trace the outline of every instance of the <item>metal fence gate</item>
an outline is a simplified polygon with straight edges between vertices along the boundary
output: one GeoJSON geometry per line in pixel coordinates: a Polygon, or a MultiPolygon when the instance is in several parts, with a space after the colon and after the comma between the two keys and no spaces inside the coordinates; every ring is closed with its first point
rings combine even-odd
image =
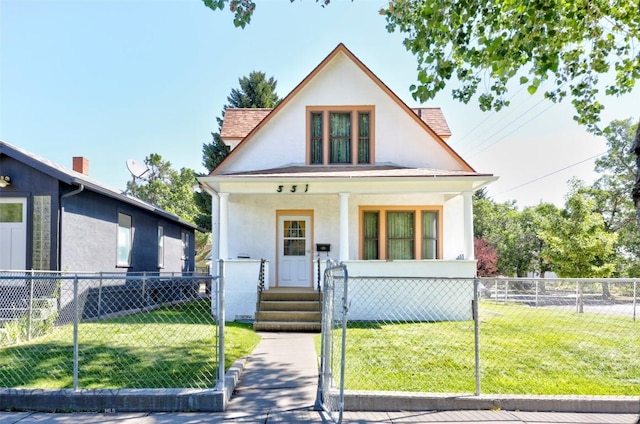
{"type": "Polygon", "coordinates": [[[323,305],[321,351],[321,358],[317,404],[328,414],[334,422],[338,423],[342,422],[342,418],[344,406],[344,379],[346,332],[348,308],[348,274],[346,265],[329,262],[324,274],[323,293],[323,305]]]}

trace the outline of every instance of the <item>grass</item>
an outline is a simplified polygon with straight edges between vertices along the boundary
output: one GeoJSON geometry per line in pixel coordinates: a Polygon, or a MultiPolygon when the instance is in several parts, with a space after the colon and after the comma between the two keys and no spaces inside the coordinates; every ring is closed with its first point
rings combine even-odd
{"type": "MultiPolygon", "coordinates": [[[[592,314],[577,314],[572,312],[510,304],[506,305],[483,302],[481,306],[480,323],[481,392],[487,394],[584,395],[640,395],[640,322],[634,322],[629,318],[592,314]]],[[[347,340],[345,388],[355,390],[414,391],[448,393],[474,393],[475,387],[474,330],[472,321],[455,322],[376,324],[351,322],[347,331],[347,340]]],[[[334,361],[339,361],[339,353],[334,355],[334,361]]],[[[337,339],[333,344],[339,346],[337,339]]]]}
{"type": "MultiPolygon", "coordinates": [[[[90,323],[84,323],[79,326],[79,388],[209,388],[214,386],[217,375],[216,325],[210,314],[208,301],[197,301],[144,313],[90,323]]],[[[57,328],[52,332],[33,341],[0,349],[0,387],[72,388],[73,384],[73,326],[67,325],[57,328]]],[[[227,323],[225,333],[225,370],[237,359],[250,353],[261,338],[247,324],[227,323]]]]}

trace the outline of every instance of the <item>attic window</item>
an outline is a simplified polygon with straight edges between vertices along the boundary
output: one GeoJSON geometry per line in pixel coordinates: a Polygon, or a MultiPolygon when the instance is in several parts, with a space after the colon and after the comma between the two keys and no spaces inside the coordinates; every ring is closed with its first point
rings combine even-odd
{"type": "Polygon", "coordinates": [[[308,126],[307,162],[312,165],[354,164],[368,164],[373,163],[373,120],[374,110],[373,106],[337,106],[335,107],[308,107],[308,126]]]}

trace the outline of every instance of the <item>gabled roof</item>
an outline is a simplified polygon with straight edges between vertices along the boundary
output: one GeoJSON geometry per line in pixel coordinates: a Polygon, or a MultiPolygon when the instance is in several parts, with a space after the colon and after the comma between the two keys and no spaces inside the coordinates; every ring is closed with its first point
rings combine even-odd
{"type": "MultiPolygon", "coordinates": [[[[225,112],[223,123],[220,135],[222,139],[243,139],[274,109],[270,108],[227,108],[225,112]]],[[[412,108],[412,111],[418,115],[432,130],[442,138],[446,139],[451,136],[451,132],[443,113],[441,109],[436,107],[431,107],[427,108],[412,108]]]]}
{"type": "Polygon", "coordinates": [[[222,139],[244,139],[272,110],[272,108],[229,108],[225,110],[224,118],[220,134],[222,139]]]}
{"type": "MultiPolygon", "coordinates": [[[[456,152],[455,152],[433,128],[413,110],[407,105],[362,62],[342,43],[341,43],[319,64],[266,116],[257,124],[227,156],[209,175],[218,175],[223,168],[225,163],[231,160],[236,155],[238,151],[245,147],[256,133],[281,110],[322,70],[337,56],[341,53],[345,55],[358,67],[393,100],[429,133],[433,136],[436,141],[467,171],[474,172],[473,168],[456,152]]],[[[429,108],[421,108],[424,110],[429,108]]]]}
{"type": "Polygon", "coordinates": [[[99,182],[86,175],[67,168],[54,162],[14,145],[0,140],[0,155],[6,155],[60,181],[69,185],[82,186],[86,189],[129,204],[136,207],[149,211],[168,220],[178,222],[188,227],[205,232],[201,228],[177,216],[155,206],[99,182]]]}

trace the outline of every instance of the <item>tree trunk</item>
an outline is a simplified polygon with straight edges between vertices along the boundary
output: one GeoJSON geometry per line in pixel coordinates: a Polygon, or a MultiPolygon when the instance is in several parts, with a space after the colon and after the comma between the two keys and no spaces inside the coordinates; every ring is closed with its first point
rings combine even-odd
{"type": "Polygon", "coordinates": [[[636,175],[635,184],[632,190],[632,196],[636,210],[636,214],[639,224],[640,222],[640,123],[639,123],[635,136],[632,148],[633,151],[636,155],[636,175]]]}
{"type": "Polygon", "coordinates": [[[609,288],[609,284],[607,282],[603,282],[602,285],[602,299],[605,300],[611,299],[611,293],[609,288]]]}

